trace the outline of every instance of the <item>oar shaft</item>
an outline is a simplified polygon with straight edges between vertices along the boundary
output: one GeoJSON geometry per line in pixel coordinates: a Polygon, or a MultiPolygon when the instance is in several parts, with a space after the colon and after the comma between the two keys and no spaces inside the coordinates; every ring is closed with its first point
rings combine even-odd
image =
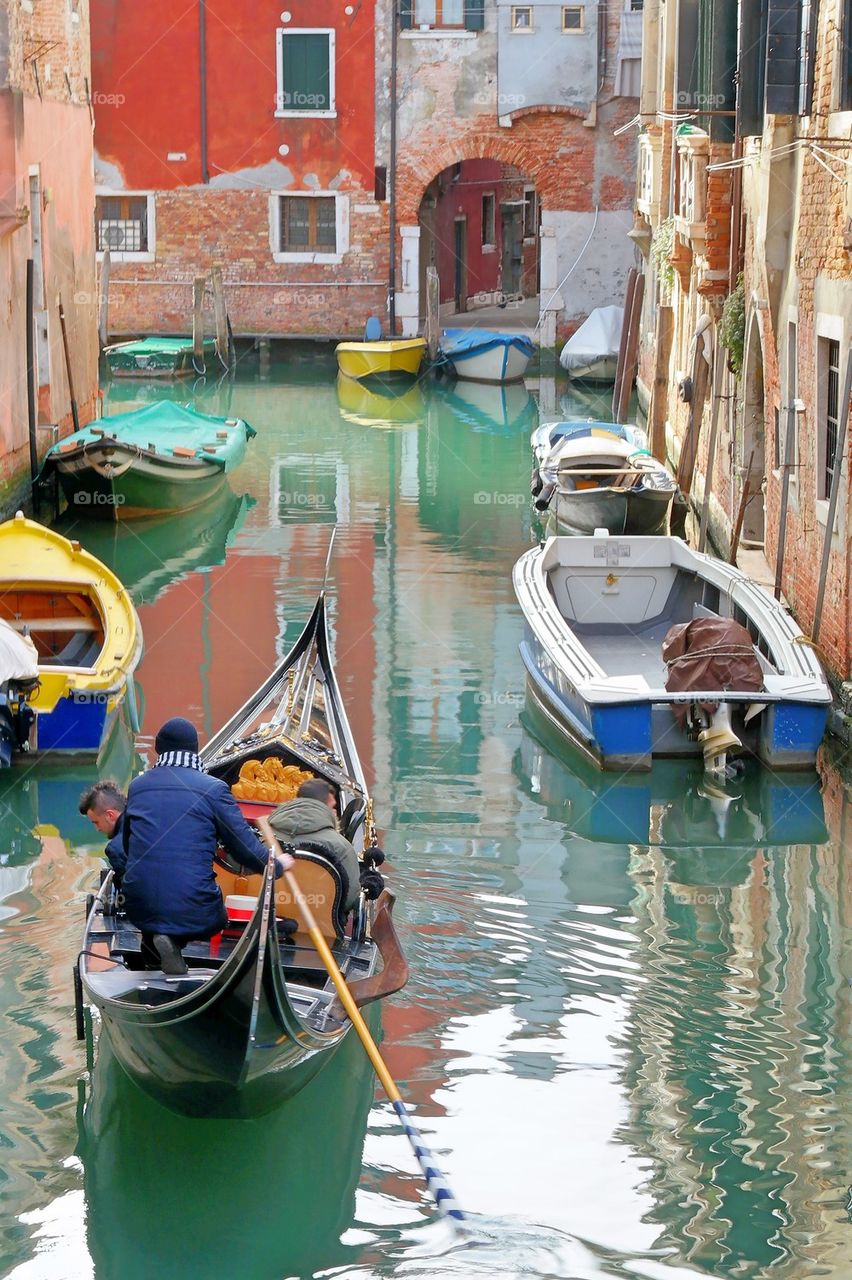
{"type": "Polygon", "coordinates": [[[328,945],[291,871],[286,871],[284,877],[293,898],[300,908],[311,939],[330,976],[345,1010],[356,1029],[374,1068],[389,1098],[394,1103],[401,1100],[401,1095],[387,1069],[364,1019],[357,1006],[328,945]]]}
{"type": "MultiPolygon", "coordinates": [[[[341,1002],[355,1029],[406,1133],[428,1188],[440,1213],[457,1221],[465,1220],[465,1215],[455,1199],[432,1155],[410,1117],[399,1091],[384,1062],[341,972],[292,871],[286,870],[283,876],[294,901],[298,906],[310,937],[333,983],[341,1002]]],[[[262,818],[257,823],[272,853],[281,849],[268,819],[262,818]]]]}

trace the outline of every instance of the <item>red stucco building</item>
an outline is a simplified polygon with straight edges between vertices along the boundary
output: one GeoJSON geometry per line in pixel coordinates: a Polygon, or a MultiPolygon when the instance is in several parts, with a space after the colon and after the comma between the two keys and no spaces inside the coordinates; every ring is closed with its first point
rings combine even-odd
{"type": "Polygon", "coordinates": [[[249,6],[229,0],[208,0],[175,13],[169,5],[136,5],[127,0],[92,0],[92,68],[95,110],[98,250],[110,249],[110,332],[187,332],[192,313],[192,280],[218,263],[224,267],[226,299],[234,331],[243,334],[332,334],[361,324],[370,310],[384,312],[387,287],[387,226],[384,175],[375,164],[374,0],[344,6],[329,0],[300,1],[292,13],[267,0],[249,6]]]}

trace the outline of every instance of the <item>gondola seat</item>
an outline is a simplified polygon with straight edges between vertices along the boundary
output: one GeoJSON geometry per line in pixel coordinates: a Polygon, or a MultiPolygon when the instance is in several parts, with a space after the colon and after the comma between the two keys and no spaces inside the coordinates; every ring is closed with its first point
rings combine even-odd
{"type": "MultiPolygon", "coordinates": [[[[347,915],[343,908],[344,886],[340,871],[324,856],[315,852],[298,849],[294,872],[300,891],[307,899],[316,922],[324,937],[331,942],[344,937],[347,915]]],[[[234,895],[258,897],[262,888],[263,876],[255,874],[242,874],[231,866],[224,865],[217,860],[214,867],[217,882],[224,898],[234,895]]],[[[293,900],[285,881],[281,878],[276,885],[275,901],[277,918],[294,918],[299,922],[296,937],[307,935],[307,927],[298,906],[293,900]]]]}

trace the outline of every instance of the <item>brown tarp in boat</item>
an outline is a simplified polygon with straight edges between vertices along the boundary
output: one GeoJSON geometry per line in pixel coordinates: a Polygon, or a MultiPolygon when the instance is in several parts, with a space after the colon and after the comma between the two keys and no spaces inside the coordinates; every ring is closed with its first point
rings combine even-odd
{"type": "MultiPolygon", "coordinates": [[[[718,618],[700,618],[671,627],[662,641],[662,656],[668,667],[666,689],[670,692],[687,694],[691,691],[724,690],[738,692],[758,692],[764,688],[763,673],[747,629],[732,619],[718,618]]],[[[687,704],[675,704],[671,710],[682,726],[688,711],[687,704]]],[[[719,704],[713,701],[700,704],[707,711],[713,712],[719,704]]]]}

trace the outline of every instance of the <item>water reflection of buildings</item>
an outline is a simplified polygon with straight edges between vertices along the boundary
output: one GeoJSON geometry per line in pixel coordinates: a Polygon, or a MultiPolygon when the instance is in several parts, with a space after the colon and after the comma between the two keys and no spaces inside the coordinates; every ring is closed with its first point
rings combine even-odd
{"type": "Polygon", "coordinates": [[[639,1156],[652,1156],[652,1172],[645,1186],[654,1206],[644,1220],[660,1224],[658,1246],[705,1273],[747,1277],[816,1274],[820,1264],[838,1276],[849,1257],[846,1191],[849,1142],[849,886],[842,853],[851,800],[835,779],[751,771],[725,798],[698,774],[665,765],[642,777],[606,777],[572,761],[570,771],[528,736],[519,754],[519,771],[554,820],[562,819],[576,844],[600,849],[601,870],[620,847],[625,853],[634,942],[630,958],[640,978],[621,987],[625,1019],[617,1040],[624,1055],[623,1077],[631,1112],[616,1136],[639,1156]]]}
{"type": "Polygon", "coordinates": [[[840,844],[828,842],[820,820],[808,834],[799,801],[775,778],[790,813],[779,812],[775,828],[759,828],[747,844],[672,850],[654,848],[634,858],[637,964],[652,977],[633,993],[624,1044],[628,1055],[625,1079],[632,1101],[632,1116],[622,1136],[652,1154],[655,1165],[650,1184],[663,1243],[686,1242],[687,1260],[715,1272],[752,1276],[772,1267],[799,1276],[805,1264],[827,1263],[825,1230],[841,1208],[848,1147],[848,987],[844,972],[848,903],[840,844]]]}

